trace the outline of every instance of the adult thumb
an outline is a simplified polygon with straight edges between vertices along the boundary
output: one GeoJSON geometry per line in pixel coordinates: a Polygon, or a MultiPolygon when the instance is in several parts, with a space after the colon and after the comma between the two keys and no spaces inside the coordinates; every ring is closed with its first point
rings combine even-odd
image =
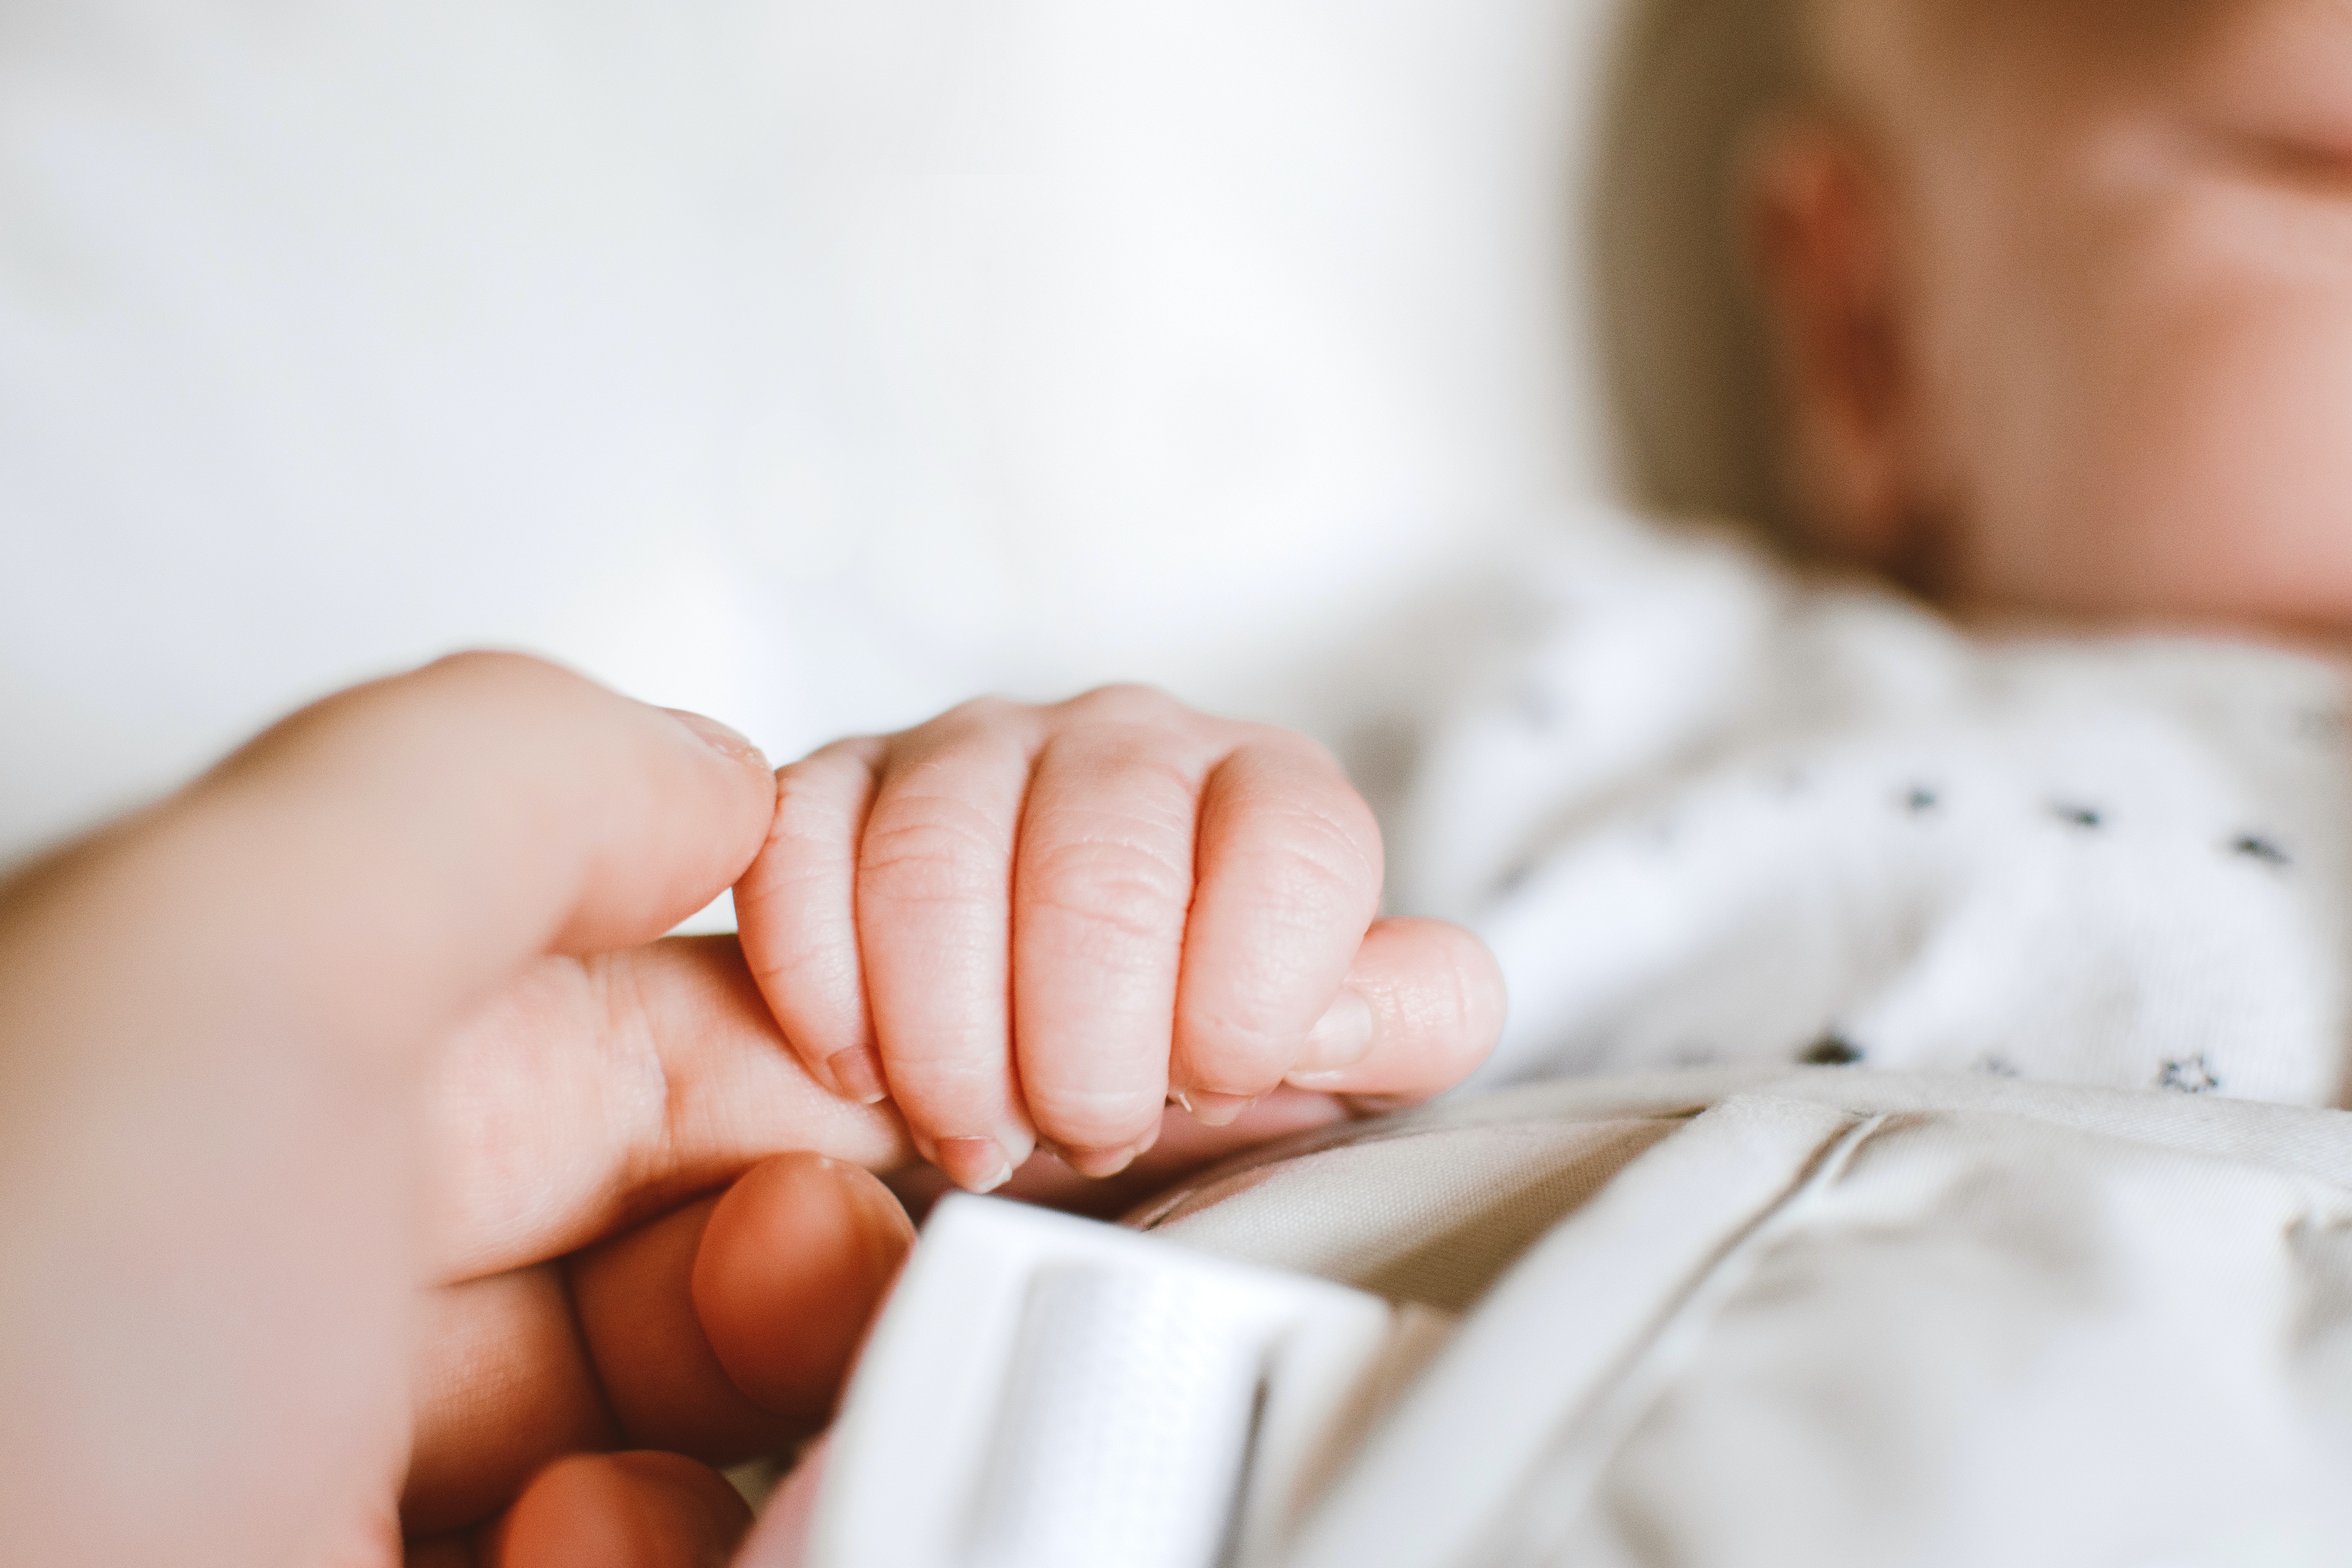
{"type": "Polygon", "coordinates": [[[0,1532],[26,1562],[295,1562],[346,1531],[367,1488],[395,1485],[407,1442],[406,1333],[421,1195],[421,1085],[448,1028],[523,964],[548,952],[593,950],[652,937],[731,881],[756,854],[773,808],[773,784],[758,753],[730,732],[630,701],[554,668],[519,657],[472,655],[343,693],[282,723],[188,789],[0,884],[0,1532]]]}

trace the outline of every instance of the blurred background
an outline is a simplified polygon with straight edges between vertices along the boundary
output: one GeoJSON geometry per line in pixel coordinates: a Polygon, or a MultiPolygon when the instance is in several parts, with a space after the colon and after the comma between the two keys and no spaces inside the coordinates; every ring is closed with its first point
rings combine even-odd
{"type": "Polygon", "coordinates": [[[1675,510],[1769,510],[1752,356],[1723,213],[1723,174],[1742,113],[1772,79],[1753,0],[10,0],[0,32],[0,862],[172,786],[278,713],[336,687],[470,645],[538,650],[647,700],[721,716],[783,761],[839,734],[901,727],[981,690],[1052,699],[1110,679],[1150,679],[1203,707],[1301,726],[1336,743],[1377,789],[1416,710],[1454,676],[1520,542],[1613,498],[1675,510]]]}

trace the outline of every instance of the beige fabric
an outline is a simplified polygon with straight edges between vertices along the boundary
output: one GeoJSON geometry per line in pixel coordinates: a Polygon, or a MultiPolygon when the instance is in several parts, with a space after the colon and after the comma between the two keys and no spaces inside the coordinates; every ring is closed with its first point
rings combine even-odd
{"type": "Polygon", "coordinates": [[[1579,1208],[1624,1165],[1676,1128],[1675,1119],[1636,1119],[1505,1124],[1466,1137],[1444,1128],[1365,1138],[1274,1164],[1252,1167],[1182,1194],[1153,1214],[1149,1223],[1190,1245],[1237,1258],[1278,1256],[1286,1266],[1390,1297],[1449,1311],[1464,1310],[1559,1216],[1579,1208]]]}
{"type": "Polygon", "coordinates": [[[2352,1561],[2352,1194],[2270,1168],[2150,1148],[2008,1116],[1950,1113],[1898,1118],[1862,1144],[1845,1173],[1732,1292],[1620,1445],[1558,1554],[1577,1563],[1693,1563],[2174,1564],[2352,1561]]]}
{"type": "Polygon", "coordinates": [[[2352,1115],[2335,1111],[1990,1080],[1825,1070],[1693,1074],[1542,1086],[1330,1134],[1197,1183],[1141,1218],[1192,1246],[1354,1279],[1396,1279],[1423,1292],[1465,1289],[1481,1265],[1517,1256],[1336,1491],[1300,1552],[1299,1568],[1347,1563],[2034,1564],[2172,1568],[2352,1563],[2352,1115]],[[1407,1256],[1458,1260],[1435,1277],[1398,1267],[1407,1256]],[[1530,1247],[1526,1237],[1548,1201],[1560,1221],[1530,1247]]]}

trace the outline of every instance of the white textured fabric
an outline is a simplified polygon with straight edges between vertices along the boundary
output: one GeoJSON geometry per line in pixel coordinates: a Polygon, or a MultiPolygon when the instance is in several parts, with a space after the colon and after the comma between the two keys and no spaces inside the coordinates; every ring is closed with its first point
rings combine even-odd
{"type": "Polygon", "coordinates": [[[803,1560],[830,1568],[1076,1568],[1112,1563],[1144,1568],[1271,1568],[1310,1504],[1450,1328],[1450,1320],[1295,1273],[1244,1268],[1119,1228],[1004,1201],[957,1195],[940,1204],[863,1347],[828,1447],[822,1504],[801,1520],[814,1534],[803,1560]]]}
{"type": "Polygon", "coordinates": [[[1090,1568],[1113,1562],[1140,1568],[1197,1568],[1216,1560],[1239,1491],[1253,1405],[1261,1387],[1263,1347],[1228,1321],[1223,1300],[1213,1286],[1182,1276],[1066,1266],[1040,1271],[1007,1373],[1005,1407],[976,1496],[969,1568],[1090,1568]]]}
{"type": "Polygon", "coordinates": [[[2185,637],[1970,636],[1909,601],[1867,584],[1800,580],[1729,540],[1619,521],[1529,574],[1513,649],[1435,733],[1399,837],[1400,905],[1468,921],[1496,947],[1512,986],[1513,1021],[1485,1080],[1741,1061],[1849,1061],[2328,1105],[2344,1092],[2352,763],[2347,763],[2345,676],[2333,665],[2262,646],[2185,637]]]}

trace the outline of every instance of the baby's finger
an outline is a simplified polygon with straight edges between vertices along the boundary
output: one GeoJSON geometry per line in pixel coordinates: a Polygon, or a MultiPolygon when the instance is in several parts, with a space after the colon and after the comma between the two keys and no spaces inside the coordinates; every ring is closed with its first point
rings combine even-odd
{"type": "Polygon", "coordinates": [[[867,1007],[856,919],[857,858],[886,744],[877,739],[837,742],[777,773],[778,804],[765,845],[735,889],[735,901],[744,956],[776,1021],[813,1076],[842,1097],[866,1105],[887,1095],[867,1007]]]}
{"type": "Polygon", "coordinates": [[[1295,1087],[1328,1093],[1415,1100],[1451,1088],[1483,1062],[1499,1037],[1506,1009],[1505,985],[1497,963],[1475,935],[1446,921],[1390,919],[1377,923],[1368,932],[1337,998],[1312,1032],[1285,1081],[1295,1087]]]}
{"type": "Polygon", "coordinates": [[[1014,847],[1035,737],[1035,723],[1009,704],[987,701],[968,705],[893,741],[864,834],[857,872],[856,904],[868,1002],[889,1088],[920,1151],[964,1187],[984,1191],[1001,1184],[1034,1149],[1034,1133],[1021,1108],[1009,1043],[1011,892],[1014,847]]]}
{"type": "MultiPolygon", "coordinates": [[[[996,1195],[1073,1214],[1113,1221],[1191,1174],[1245,1151],[1298,1133],[1350,1120],[1350,1108],[1338,1097],[1282,1087],[1231,1124],[1213,1129],[1173,1105],[1163,1107],[1157,1141],[1124,1170],[1107,1179],[1083,1177],[1051,1152],[1042,1151],[1031,1159],[996,1195]]],[[[951,1186],[933,1166],[915,1165],[891,1173],[887,1185],[919,1220],[951,1186]]]]}
{"type": "Polygon", "coordinates": [[[1331,1003],[1377,909],[1383,873],[1380,838],[1372,816],[1328,753],[1303,739],[1269,731],[1221,762],[1203,787],[1199,830],[1198,884],[1185,940],[1171,1076],[1171,1092],[1205,1121],[1228,1121],[1275,1087],[1292,1068],[1307,1033],[1331,1003]]]}
{"type": "Polygon", "coordinates": [[[1168,1057],[1187,912],[1192,896],[1195,806],[1201,773],[1214,753],[1159,719],[1167,700],[1132,691],[1084,699],[1106,709],[1105,720],[1066,730],[1039,754],[1024,816],[1013,887],[1013,1001],[1019,1070],[1025,1106],[1041,1136],[1084,1175],[1109,1176],[1151,1144],[1166,1101],[1168,1057]],[[1130,723],[1113,706],[1123,701],[1138,706],[1130,723]]]}

